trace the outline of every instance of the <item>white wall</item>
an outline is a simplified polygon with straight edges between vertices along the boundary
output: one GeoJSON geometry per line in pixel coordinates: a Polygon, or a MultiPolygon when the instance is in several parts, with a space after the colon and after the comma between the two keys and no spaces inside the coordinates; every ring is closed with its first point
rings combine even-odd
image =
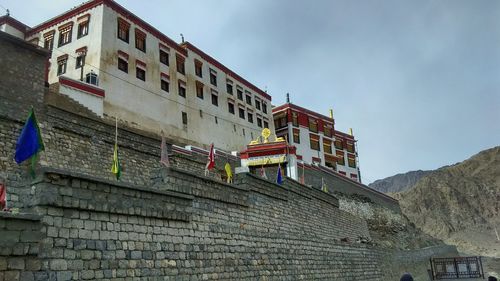
{"type": "Polygon", "coordinates": [[[103,99],[105,98],[99,96],[87,93],[74,88],[63,85],[60,85],[60,93],[68,96],[80,103],[89,109],[97,115],[102,117],[104,112],[103,109],[103,99]]]}
{"type": "Polygon", "coordinates": [[[9,34],[17,37],[24,40],[24,33],[15,28],[11,26],[6,23],[1,25],[0,26],[0,31],[1,31],[5,32],[9,34]]]}

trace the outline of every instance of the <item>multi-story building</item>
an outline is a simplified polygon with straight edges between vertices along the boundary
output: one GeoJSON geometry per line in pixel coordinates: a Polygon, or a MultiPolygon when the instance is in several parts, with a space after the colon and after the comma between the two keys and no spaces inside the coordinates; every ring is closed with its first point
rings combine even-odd
{"type": "Polygon", "coordinates": [[[163,130],[167,136],[197,145],[215,143],[216,147],[228,150],[239,150],[258,136],[263,128],[274,130],[271,109],[271,96],[246,80],[207,54],[188,42],[178,44],[155,28],[112,0],[92,0],[32,28],[24,30],[25,40],[51,50],[52,54],[47,66],[47,82],[57,86],[62,94],[67,94],[101,116],[116,117],[132,126],[158,133],[163,130]]]}
{"type": "Polygon", "coordinates": [[[307,163],[320,165],[328,167],[341,174],[355,181],[361,181],[357,158],[356,145],[356,141],[352,135],[340,132],[335,130],[335,122],[332,116],[328,117],[288,102],[273,108],[274,125],[276,130],[276,136],[285,138],[290,144],[296,146],[297,159],[307,163]]]}

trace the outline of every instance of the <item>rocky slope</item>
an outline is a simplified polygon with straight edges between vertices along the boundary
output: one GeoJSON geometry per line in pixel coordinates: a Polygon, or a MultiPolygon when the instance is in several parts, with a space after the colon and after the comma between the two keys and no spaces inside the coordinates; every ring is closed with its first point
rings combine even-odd
{"type": "Polygon", "coordinates": [[[389,177],[383,179],[377,180],[370,184],[368,186],[378,191],[386,193],[390,192],[392,193],[405,191],[412,187],[418,181],[423,177],[431,173],[433,171],[426,171],[419,170],[415,171],[411,171],[406,173],[399,174],[389,177]]]}
{"type": "Polygon", "coordinates": [[[480,152],[467,160],[457,164],[436,170],[422,178],[412,187],[406,191],[395,195],[399,201],[404,214],[418,227],[428,234],[458,246],[459,250],[472,254],[478,254],[496,257],[500,257],[500,242],[496,239],[495,226],[500,232],[500,146],[480,152]]]}

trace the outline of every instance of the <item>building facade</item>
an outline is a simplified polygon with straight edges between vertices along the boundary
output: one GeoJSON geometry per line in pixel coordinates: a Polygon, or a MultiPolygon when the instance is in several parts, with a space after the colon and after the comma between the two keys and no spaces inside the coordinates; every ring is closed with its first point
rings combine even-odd
{"type": "Polygon", "coordinates": [[[291,144],[297,147],[297,159],[312,164],[321,165],[330,168],[338,173],[355,181],[361,182],[356,147],[356,141],[354,136],[335,130],[335,121],[332,116],[328,117],[296,105],[291,103],[287,103],[273,108],[273,112],[274,124],[277,136],[285,138],[291,144]]]}
{"type": "Polygon", "coordinates": [[[163,132],[171,138],[201,146],[214,142],[216,147],[226,150],[239,150],[258,136],[264,127],[274,131],[271,108],[271,96],[258,88],[189,42],[177,43],[141,19],[112,0],[92,0],[25,31],[25,40],[50,50],[52,54],[47,66],[47,80],[49,84],[57,84],[60,92],[71,97],[101,116],[118,119],[140,129],[157,133],[163,132]]]}

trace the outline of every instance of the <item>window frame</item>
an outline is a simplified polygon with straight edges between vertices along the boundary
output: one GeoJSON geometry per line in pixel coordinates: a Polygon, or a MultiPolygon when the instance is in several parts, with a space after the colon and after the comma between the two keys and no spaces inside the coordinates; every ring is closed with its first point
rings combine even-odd
{"type": "Polygon", "coordinates": [[[310,141],[310,148],[313,150],[317,151],[321,151],[320,144],[320,142],[319,135],[312,134],[311,133],[309,137],[310,141]],[[316,146],[317,143],[317,148],[316,146]]]}
{"type": "Polygon", "coordinates": [[[129,23],[125,20],[119,17],[117,19],[117,38],[123,41],[124,42],[129,43],[130,39],[130,23],[129,23]]]}
{"type": "Polygon", "coordinates": [[[242,107],[238,107],[239,117],[242,119],[246,119],[245,113],[245,109],[242,107]]]}
{"type": "Polygon", "coordinates": [[[228,112],[234,115],[235,115],[235,107],[234,103],[230,102],[228,102],[228,112]]]}
{"type": "Polygon", "coordinates": [[[184,81],[180,80],[178,80],[178,95],[184,98],[186,98],[186,83],[184,81]]]}
{"type": "Polygon", "coordinates": [[[194,60],[195,70],[195,75],[200,78],[203,78],[203,62],[200,61],[196,59],[194,60]]]}
{"type": "Polygon", "coordinates": [[[69,23],[59,27],[59,34],[58,47],[61,47],[71,43],[72,39],[73,26],[73,22],[69,23]]]}
{"type": "Polygon", "coordinates": [[[209,76],[210,84],[212,85],[216,87],[217,87],[217,71],[211,68],[210,67],[209,73],[210,71],[210,78],[209,76]]]}
{"type": "Polygon", "coordinates": [[[159,50],[159,59],[160,63],[162,63],[164,65],[169,66],[169,53],[167,51],[160,49],[159,50]]]}
{"type": "Polygon", "coordinates": [[[204,98],[204,84],[198,81],[197,80],[195,84],[196,90],[196,95],[199,99],[203,100],[204,98]],[[199,91],[201,88],[201,94],[199,91]]]}
{"type": "Polygon", "coordinates": [[[178,73],[185,75],[185,58],[182,56],[178,54],[176,54],[176,69],[178,73]]]}
{"type": "Polygon", "coordinates": [[[135,28],[135,48],[145,53],[147,48],[146,41],[147,36],[146,33],[141,30],[137,28],[135,28]]]}
{"type": "Polygon", "coordinates": [[[87,35],[88,35],[89,31],[89,20],[86,20],[79,23],[78,22],[77,35],[77,39],[79,39],[87,35]]]}

